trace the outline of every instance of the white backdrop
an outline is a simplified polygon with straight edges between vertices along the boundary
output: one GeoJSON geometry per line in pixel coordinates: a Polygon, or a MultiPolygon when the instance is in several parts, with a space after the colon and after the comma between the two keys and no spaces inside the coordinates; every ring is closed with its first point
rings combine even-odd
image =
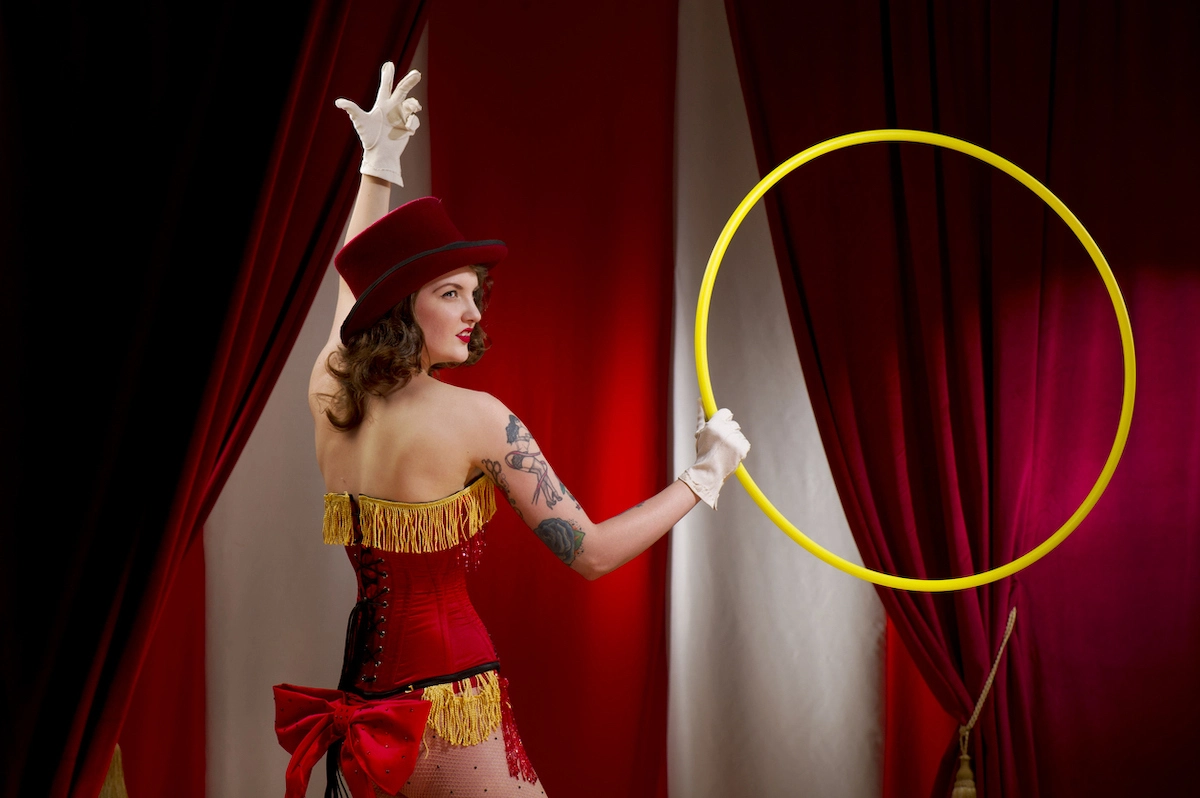
{"type": "MultiPolygon", "coordinates": [[[[678,524],[671,537],[669,748],[670,794],[690,798],[736,795],[772,796],[873,797],[881,795],[883,610],[872,587],[836,571],[805,552],[767,519],[731,476],[715,513],[702,506],[678,524]]],[[[834,487],[801,374],[762,204],[745,219],[723,262],[714,292],[709,321],[709,361],[717,403],[731,408],[753,446],[745,464],[774,505],[819,544],[861,564],[834,487]]],[[[681,0],[676,145],[676,249],[674,373],[675,463],[677,472],[692,463],[697,388],[693,349],[693,327],[700,282],[714,243],[733,210],[759,179],[722,0],[681,0]]]]}
{"type": "MultiPolygon", "coordinates": [[[[700,507],[675,529],[671,540],[669,756],[670,794],[682,798],[724,795],[877,797],[880,793],[883,612],[872,589],[816,561],[770,524],[733,480],[723,492],[719,513],[700,507]]],[[[341,551],[320,543],[323,484],[315,462],[312,426],[305,397],[311,364],[329,333],[336,296],[335,272],[330,269],[280,380],[206,525],[208,746],[207,793],[213,798],[245,798],[281,794],[287,757],[274,738],[271,684],[336,685],[347,616],[354,601],[353,572],[341,551]]],[[[857,560],[815,429],[791,335],[764,217],[758,210],[744,224],[724,264],[710,318],[710,357],[718,401],[732,408],[754,446],[747,464],[778,507],[825,547],[857,560]]],[[[691,332],[699,280],[712,245],[730,212],[756,181],[752,148],[721,0],[681,0],[677,113],[677,252],[674,390],[676,472],[691,464],[696,395],[691,332]]],[[[429,193],[429,124],[436,124],[436,108],[429,108],[404,157],[405,189],[393,191],[394,204],[429,193]]],[[[307,795],[319,798],[325,781],[319,765],[307,795]]],[[[424,37],[412,64],[425,72],[424,37]]]]}

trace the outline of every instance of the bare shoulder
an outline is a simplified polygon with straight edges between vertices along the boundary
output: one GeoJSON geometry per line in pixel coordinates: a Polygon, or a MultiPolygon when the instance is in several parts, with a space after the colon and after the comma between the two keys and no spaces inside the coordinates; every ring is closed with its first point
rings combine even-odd
{"type": "Polygon", "coordinates": [[[470,400],[479,417],[487,422],[502,418],[506,418],[510,413],[509,409],[500,399],[489,393],[481,391],[470,391],[471,395],[470,400]]]}
{"type": "Polygon", "coordinates": [[[482,431],[494,426],[496,419],[507,417],[503,404],[486,392],[469,389],[426,378],[417,378],[390,395],[375,408],[380,417],[386,416],[406,425],[423,425],[439,430],[441,434],[465,440],[476,438],[482,431]]]}
{"type": "Polygon", "coordinates": [[[508,418],[508,410],[501,401],[489,393],[440,383],[440,400],[445,402],[447,408],[452,408],[461,420],[463,428],[477,434],[494,427],[497,421],[508,418]]]}
{"type": "Polygon", "coordinates": [[[455,413],[460,422],[457,426],[463,431],[474,461],[478,461],[482,458],[494,455],[494,448],[498,445],[502,445],[506,438],[506,429],[515,417],[510,410],[501,400],[489,393],[453,387],[455,404],[455,413]]]}

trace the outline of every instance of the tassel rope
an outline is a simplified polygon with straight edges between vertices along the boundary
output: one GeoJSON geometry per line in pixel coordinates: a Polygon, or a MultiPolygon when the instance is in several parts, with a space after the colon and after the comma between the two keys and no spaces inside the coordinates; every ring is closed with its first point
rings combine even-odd
{"type": "Polygon", "coordinates": [[[968,724],[959,727],[959,745],[960,749],[959,766],[952,792],[951,798],[976,798],[977,793],[968,753],[969,735],[977,721],[995,678],[1001,658],[1014,627],[1017,611],[1015,605],[1011,610],[1007,621],[1006,630],[994,662],[968,724]]]}
{"type": "Polygon", "coordinates": [[[436,502],[422,503],[394,502],[360,495],[358,500],[361,541],[354,540],[353,511],[349,494],[325,494],[324,542],[335,545],[348,545],[359,542],[366,547],[401,553],[430,553],[449,549],[472,538],[496,512],[495,495],[492,482],[484,476],[457,493],[436,502]]]}

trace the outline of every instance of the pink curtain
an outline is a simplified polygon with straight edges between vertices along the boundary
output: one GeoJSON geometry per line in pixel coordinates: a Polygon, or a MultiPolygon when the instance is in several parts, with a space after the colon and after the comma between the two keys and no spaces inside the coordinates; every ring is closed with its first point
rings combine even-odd
{"type": "MultiPolygon", "coordinates": [[[[156,4],[128,13],[67,8],[13,35],[12,14],[5,13],[6,46],[38,66],[16,71],[17,98],[4,107],[31,121],[11,138],[32,153],[46,131],[33,122],[31,108],[62,106],[78,139],[70,157],[52,151],[28,165],[6,156],[17,175],[6,195],[25,199],[12,242],[22,305],[15,326],[32,350],[28,366],[69,352],[69,380],[56,380],[42,414],[48,423],[76,432],[70,447],[52,446],[43,429],[24,433],[20,449],[41,465],[39,487],[54,487],[62,496],[33,509],[20,537],[4,535],[14,554],[3,558],[6,574],[19,571],[40,582],[27,593],[5,584],[21,607],[37,596],[37,610],[5,619],[5,699],[6,796],[49,790],[50,795],[94,798],[104,777],[157,626],[177,573],[270,393],[320,282],[350,207],[357,141],[331,96],[369,96],[382,60],[410,58],[423,16],[424,3],[316,3],[243,18],[240,6],[156,4]],[[84,177],[102,201],[71,205],[61,192],[84,177]]],[[[203,660],[179,678],[193,683],[202,678],[203,660]]]]}
{"type": "MultiPolygon", "coordinates": [[[[984,796],[1165,793],[1187,778],[1182,752],[1198,740],[1184,708],[1198,705],[1193,675],[1200,664],[1200,585],[1192,566],[1200,555],[1200,507],[1193,496],[1200,454],[1197,417],[1197,257],[1183,230],[1198,208],[1191,188],[1200,172],[1189,133],[1200,119],[1200,101],[1188,88],[1200,74],[1195,48],[1200,12],[1182,6],[1119,8],[1113,4],[855,3],[805,7],[727,1],[728,12],[760,168],[764,174],[792,154],[831,136],[871,128],[904,127],[948,133],[997,151],[1048,184],[1086,224],[1111,262],[1129,303],[1141,362],[1138,407],[1129,446],[1109,490],[1086,522],[1059,550],[1021,574],[987,587],[941,596],[879,590],[889,616],[937,699],[961,723],[969,718],[995,656],[1010,607],[1018,607],[1016,630],[972,740],[977,782],[984,796]]],[[[1061,525],[1093,484],[1114,437],[1120,400],[1121,358],[1116,323],[1101,281],[1067,227],[1011,179],[963,156],[918,145],[871,145],[826,156],[787,179],[765,200],[796,339],[833,475],[864,561],[870,567],[909,576],[944,577],[993,568],[1033,548],[1061,525]]],[[[934,794],[946,794],[957,750],[950,738],[934,794]]]]}

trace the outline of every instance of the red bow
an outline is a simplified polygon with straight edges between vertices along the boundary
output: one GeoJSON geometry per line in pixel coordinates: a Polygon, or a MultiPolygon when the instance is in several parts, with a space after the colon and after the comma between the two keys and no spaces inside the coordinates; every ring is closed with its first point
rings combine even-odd
{"type": "Polygon", "coordinates": [[[353,798],[373,798],[372,782],[389,795],[400,794],[414,768],[431,705],[420,697],[420,692],[404,694],[384,699],[368,701],[342,691],[282,684],[274,686],[276,709],[276,733],[281,746],[292,755],[286,773],[286,798],[304,798],[313,768],[334,742],[342,740],[340,763],[343,776],[353,798]]]}

